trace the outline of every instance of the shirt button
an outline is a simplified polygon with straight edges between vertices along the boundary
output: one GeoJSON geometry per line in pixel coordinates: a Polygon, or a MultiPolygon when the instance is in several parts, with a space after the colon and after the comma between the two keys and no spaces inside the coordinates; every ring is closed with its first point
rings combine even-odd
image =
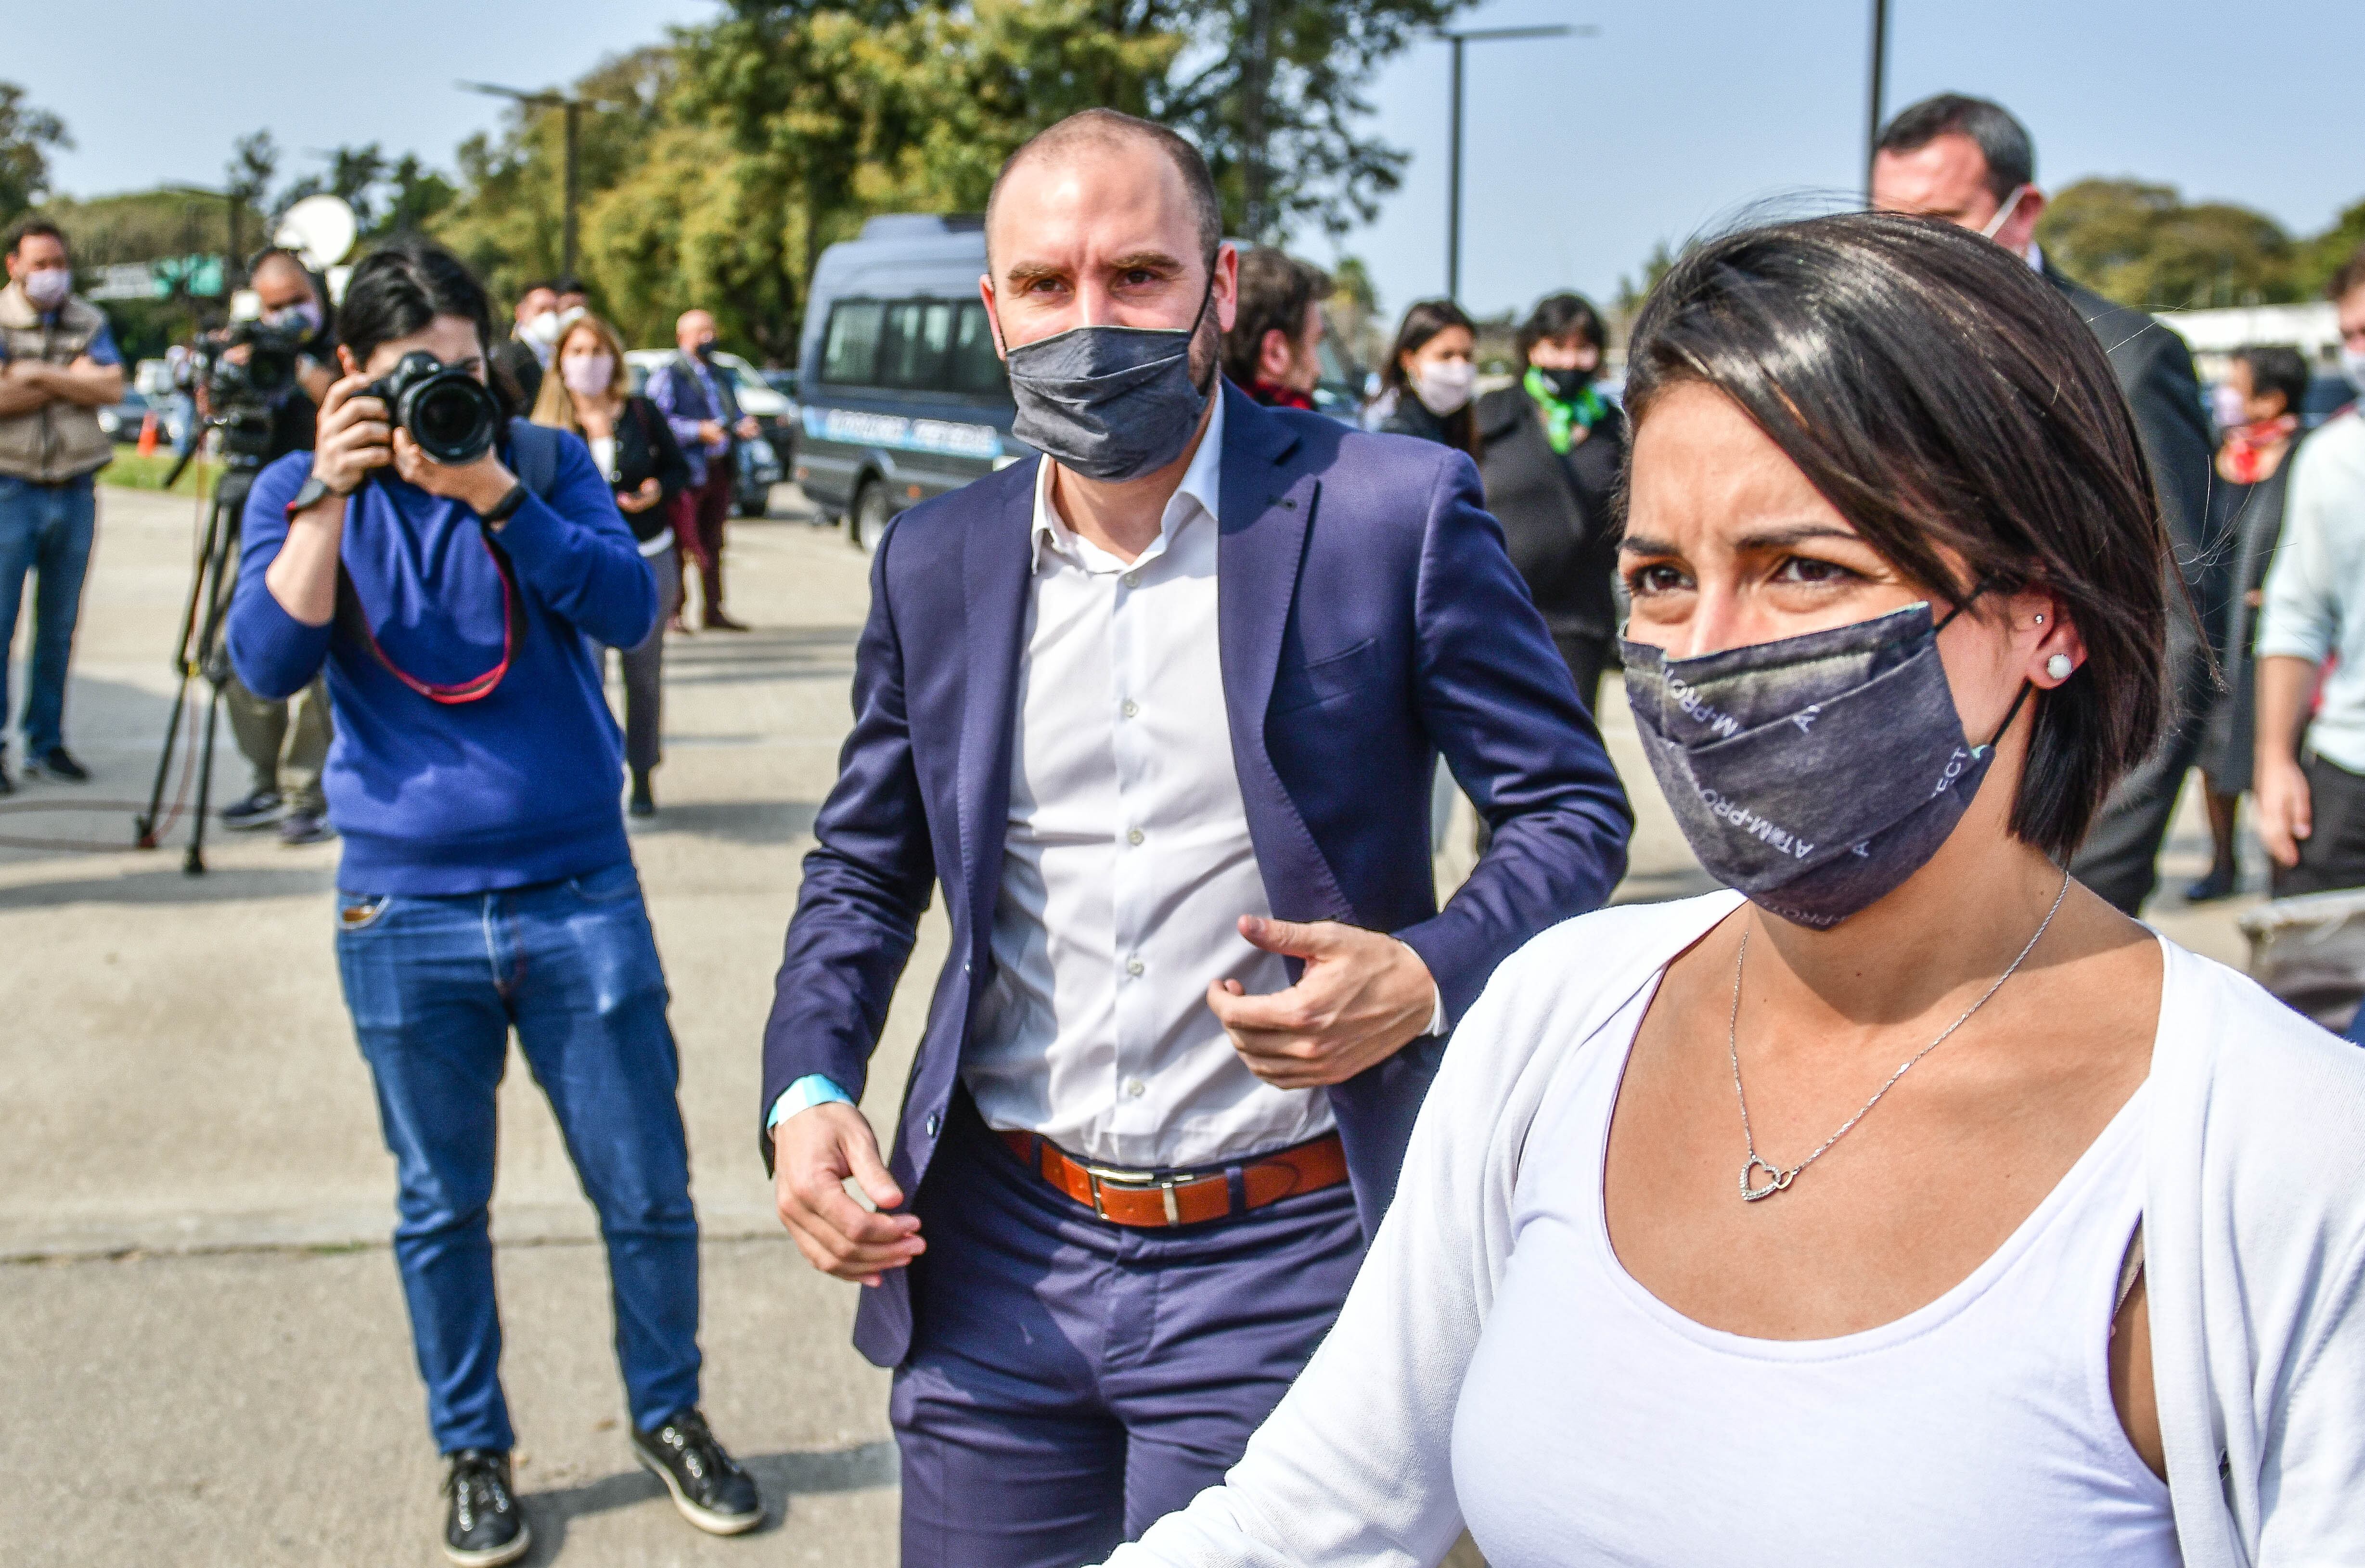
{"type": "Polygon", "coordinates": [[[940,1114],[932,1113],[925,1118],[925,1136],[933,1139],[937,1137],[941,1123],[940,1114]]]}
{"type": "Polygon", "coordinates": [[[1146,1092],[1146,1083],[1138,1078],[1127,1078],[1123,1084],[1124,1091],[1127,1097],[1137,1099],[1142,1097],[1146,1092]]]}
{"type": "Polygon", "coordinates": [[[1145,972],[1145,966],[1142,960],[1137,958],[1128,960],[1126,964],[1126,971],[1129,976],[1139,977],[1145,972]]]}
{"type": "Polygon", "coordinates": [[[1128,571],[1123,575],[1122,580],[1124,585],[1129,588],[1138,587],[1139,580],[1139,573],[1136,571],[1128,571]]]}
{"type": "Polygon", "coordinates": [[[1139,846],[1146,840],[1144,831],[1137,827],[1128,831],[1127,841],[1130,845],[1139,846]]]}
{"type": "Polygon", "coordinates": [[[1136,701],[1127,699],[1122,703],[1121,711],[1124,717],[1130,718],[1137,716],[1138,711],[1138,707],[1136,701]]]}

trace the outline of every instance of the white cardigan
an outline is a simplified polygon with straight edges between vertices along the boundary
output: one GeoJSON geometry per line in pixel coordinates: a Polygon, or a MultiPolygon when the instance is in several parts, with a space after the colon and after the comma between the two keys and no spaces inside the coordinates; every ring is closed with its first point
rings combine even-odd
{"type": "MultiPolygon", "coordinates": [[[[2305,1568],[2365,1561],[2365,1051],[2319,1030],[2234,971],[2163,941],[2165,974],[2147,1113],[2145,1241],[2155,1374],[2177,1533],[2186,1568],[2305,1568]]],[[[1334,1329],[1226,1480],[1114,1555],[1108,1568],[1319,1568],[1436,1564],[1463,1529],[1449,1467],[1449,1440],[1463,1379],[1508,1260],[1513,1191],[1529,1126],[1556,1077],[1620,1008],[1740,902],[1722,893],[1680,902],[1608,909],[1546,931],[1504,964],[1459,1028],[1416,1127],[1397,1196],[1334,1329]]]]}

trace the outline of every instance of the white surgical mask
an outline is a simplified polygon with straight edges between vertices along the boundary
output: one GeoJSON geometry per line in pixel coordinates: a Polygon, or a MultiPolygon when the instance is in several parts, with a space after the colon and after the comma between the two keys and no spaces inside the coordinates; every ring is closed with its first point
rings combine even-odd
{"type": "Polygon", "coordinates": [[[72,296],[72,272],[64,268],[44,268],[30,272],[22,280],[23,290],[36,308],[47,312],[60,308],[72,296]]]}
{"type": "Polygon", "coordinates": [[[1418,368],[1410,380],[1416,398],[1433,415],[1442,419],[1458,411],[1470,402],[1474,389],[1475,367],[1470,360],[1446,359],[1430,363],[1418,368]]]}
{"type": "Polygon", "coordinates": [[[2339,353],[2339,363],[2343,375],[2360,394],[2365,394],[2365,352],[2343,346],[2339,353]]]}
{"type": "Polygon", "coordinates": [[[2032,187],[2022,185],[2014,189],[2011,196],[1980,230],[1982,237],[1992,240],[2011,218],[2024,195],[2032,187]]]}
{"type": "Polygon", "coordinates": [[[2230,384],[2221,383],[2213,388],[2211,393],[2214,420],[2221,430],[2231,429],[2247,423],[2246,400],[2238,389],[2230,384]]]}
{"type": "Polygon", "coordinates": [[[555,346],[563,325],[560,314],[555,310],[548,310],[530,319],[521,329],[521,335],[530,341],[546,348],[555,346]]]}

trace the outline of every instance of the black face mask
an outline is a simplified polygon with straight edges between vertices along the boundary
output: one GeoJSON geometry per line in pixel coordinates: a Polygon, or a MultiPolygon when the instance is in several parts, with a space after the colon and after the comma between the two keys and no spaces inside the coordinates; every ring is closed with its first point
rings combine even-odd
{"type": "Polygon", "coordinates": [[[1658,647],[1620,640],[1630,703],[1643,749],[1687,839],[1706,870],[1774,914],[1819,930],[1833,925],[1899,887],[1937,852],[1967,810],[2030,687],[2025,683],[1996,734],[1977,745],[1966,737],[1944,669],[1929,604],[1920,603],[1866,622],[1690,658],[1668,659],[1658,647]]]}
{"type": "Polygon", "coordinates": [[[1536,370],[1560,400],[1573,402],[1580,397],[1595,377],[1596,370],[1576,368],[1564,368],[1556,369],[1535,366],[1536,370]]]}
{"type": "Polygon", "coordinates": [[[703,363],[711,364],[717,348],[717,341],[711,339],[698,343],[693,352],[697,359],[703,363]]]}

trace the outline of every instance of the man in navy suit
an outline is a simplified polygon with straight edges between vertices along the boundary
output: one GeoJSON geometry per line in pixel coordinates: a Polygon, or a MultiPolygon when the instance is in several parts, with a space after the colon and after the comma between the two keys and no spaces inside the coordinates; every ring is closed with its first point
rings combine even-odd
{"type": "Polygon", "coordinates": [[[1233,321],[1238,268],[1199,153],[1168,130],[1108,111],[1087,111],[1043,132],[1004,165],[989,207],[984,294],[1020,409],[1016,433],[1046,454],[904,512],[879,547],[840,778],[818,819],[766,1037],[765,1139],[783,1221],[815,1267],[867,1284],[854,1338],[873,1362],[894,1368],[906,1564],[1011,1568],[1093,1562],[1222,1475],[1330,1325],[1388,1197],[1446,1033],[1504,958],[1539,930],[1598,905],[1621,874],[1631,817],[1618,781],[1459,452],[1256,405],[1216,377],[1219,334],[1233,321]],[[889,1159],[854,1103],[922,913],[941,882],[953,934],[889,1159]],[[1440,913],[1428,843],[1430,775],[1440,751],[1493,829],[1487,855],[1440,913]]]}

